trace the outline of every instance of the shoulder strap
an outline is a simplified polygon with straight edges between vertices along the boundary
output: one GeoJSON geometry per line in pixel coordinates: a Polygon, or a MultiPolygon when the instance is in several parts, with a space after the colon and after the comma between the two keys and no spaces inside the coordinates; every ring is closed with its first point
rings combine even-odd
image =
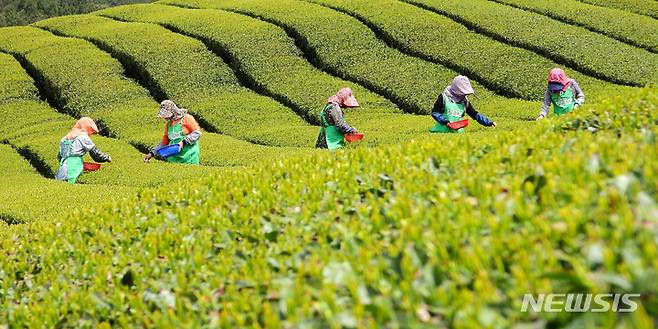
{"type": "Polygon", "coordinates": [[[331,103],[327,103],[323,108],[320,114],[321,120],[323,126],[326,127],[330,126],[327,118],[326,117],[326,111],[328,108],[333,107],[333,104],[331,103]]]}

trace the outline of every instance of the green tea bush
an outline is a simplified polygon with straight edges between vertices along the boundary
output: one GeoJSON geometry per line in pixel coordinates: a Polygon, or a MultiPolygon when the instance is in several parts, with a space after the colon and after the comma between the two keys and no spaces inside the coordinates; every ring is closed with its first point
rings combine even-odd
{"type": "Polygon", "coordinates": [[[415,4],[452,18],[465,25],[500,41],[528,49],[589,75],[615,83],[631,85],[645,85],[658,82],[658,55],[623,43],[605,36],[591,32],[583,28],[566,24],[538,14],[484,0],[477,0],[470,2],[455,0],[404,0],[407,2],[415,4]]]}
{"type": "Polygon", "coordinates": [[[658,3],[649,1],[639,0],[578,0],[581,2],[587,3],[599,6],[619,9],[637,13],[640,14],[649,16],[658,19],[658,3]]]}
{"type": "Polygon", "coordinates": [[[31,100],[37,100],[37,89],[31,79],[25,79],[25,74],[21,66],[17,63],[14,65],[9,64],[14,62],[14,58],[8,54],[0,53],[0,63],[4,64],[0,66],[0,84],[2,84],[2,88],[0,88],[0,102],[7,102],[26,99],[31,100]]]}
{"type": "Polygon", "coordinates": [[[658,254],[656,225],[658,181],[656,136],[658,93],[654,87],[625,95],[558,120],[546,120],[536,127],[520,132],[493,134],[484,140],[477,135],[452,135],[436,140],[282,160],[244,170],[230,171],[178,189],[142,192],[138,197],[113,202],[92,211],[74,213],[59,226],[40,223],[0,233],[0,248],[5,251],[0,261],[0,321],[14,326],[165,327],[405,327],[504,328],[515,327],[654,328],[657,305],[658,254]],[[642,293],[638,310],[633,313],[520,313],[523,294],[575,292],[642,293]]]}
{"type": "Polygon", "coordinates": [[[497,2],[502,3],[548,16],[566,23],[577,25],[585,28],[650,51],[654,53],[658,53],[658,21],[649,17],[588,4],[573,0],[565,0],[558,5],[548,0],[493,0],[497,2]]]}
{"type": "MultiPolygon", "coordinates": [[[[402,107],[403,111],[428,115],[436,98],[458,73],[443,66],[404,54],[387,46],[365,25],[350,16],[313,4],[289,0],[244,1],[165,0],[158,3],[190,7],[214,9],[223,9],[240,12],[275,24],[285,29],[287,33],[295,38],[295,42],[305,53],[307,58],[320,68],[344,79],[356,82],[386,97],[402,107]]],[[[497,97],[490,91],[475,82],[477,104],[483,112],[488,113],[487,100],[497,97]]]]}
{"type": "MultiPolygon", "coordinates": [[[[164,121],[155,117],[159,105],[149,95],[147,91],[131,80],[123,76],[123,68],[120,63],[85,40],[59,37],[43,30],[31,27],[0,28],[0,50],[13,53],[24,59],[33,69],[44,89],[63,111],[77,117],[85,115],[93,118],[109,128],[106,133],[137,146],[143,151],[155,144],[160,140],[164,131],[164,121]]],[[[202,146],[202,160],[204,164],[220,166],[240,166],[277,158],[283,154],[304,153],[309,151],[296,148],[274,148],[256,145],[230,137],[206,132],[203,137],[202,146]]]]}
{"type": "Polygon", "coordinates": [[[82,15],[54,18],[36,23],[36,25],[58,33],[87,39],[120,58],[145,81],[151,91],[156,91],[160,98],[170,98],[182,106],[189,108],[202,120],[209,123],[218,132],[237,137],[256,143],[274,146],[312,146],[318,129],[309,125],[289,108],[240,86],[229,66],[207,49],[205,45],[197,40],[173,33],[157,25],[136,23],[127,23],[91,15],[82,15]]]}

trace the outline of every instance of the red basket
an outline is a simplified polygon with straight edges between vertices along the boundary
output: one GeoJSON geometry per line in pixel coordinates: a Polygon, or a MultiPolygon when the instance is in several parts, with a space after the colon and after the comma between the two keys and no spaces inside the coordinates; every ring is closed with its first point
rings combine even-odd
{"type": "Polygon", "coordinates": [[[469,121],[468,119],[464,119],[459,121],[453,122],[447,124],[448,127],[454,130],[457,130],[465,127],[469,125],[469,121]]]}
{"type": "Polygon", "coordinates": [[[364,138],[364,134],[360,133],[351,133],[353,134],[349,134],[345,135],[345,140],[350,143],[362,140],[364,138]]]}
{"type": "Polygon", "coordinates": [[[97,163],[83,162],[83,170],[86,171],[96,171],[100,169],[101,167],[101,165],[97,163]]]}

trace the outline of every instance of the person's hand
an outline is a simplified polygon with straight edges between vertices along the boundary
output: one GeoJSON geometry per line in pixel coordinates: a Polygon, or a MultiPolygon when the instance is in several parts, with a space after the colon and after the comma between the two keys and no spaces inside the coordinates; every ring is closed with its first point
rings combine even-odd
{"type": "Polygon", "coordinates": [[[545,118],[545,116],[543,113],[539,115],[536,119],[536,121],[539,121],[545,118]]]}
{"type": "Polygon", "coordinates": [[[153,158],[153,155],[150,151],[144,158],[144,162],[147,163],[153,158]]]}
{"type": "Polygon", "coordinates": [[[178,143],[179,147],[179,152],[183,149],[184,145],[184,142],[182,141],[178,143]]]}
{"type": "Polygon", "coordinates": [[[491,127],[497,127],[497,124],[494,122],[492,122],[491,127]]]}

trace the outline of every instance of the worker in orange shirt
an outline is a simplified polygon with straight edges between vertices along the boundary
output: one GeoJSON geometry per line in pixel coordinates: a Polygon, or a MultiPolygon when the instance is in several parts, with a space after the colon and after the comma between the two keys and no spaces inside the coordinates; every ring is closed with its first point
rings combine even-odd
{"type": "Polygon", "coordinates": [[[201,136],[200,126],[192,115],[188,114],[186,109],[181,109],[173,102],[169,100],[165,100],[160,105],[160,109],[157,116],[166,120],[164,135],[160,143],[156,146],[145,156],[144,161],[149,162],[155,155],[159,149],[169,145],[179,145],[179,153],[175,155],[167,157],[166,160],[173,163],[200,164],[200,151],[199,140],[201,136]]]}

